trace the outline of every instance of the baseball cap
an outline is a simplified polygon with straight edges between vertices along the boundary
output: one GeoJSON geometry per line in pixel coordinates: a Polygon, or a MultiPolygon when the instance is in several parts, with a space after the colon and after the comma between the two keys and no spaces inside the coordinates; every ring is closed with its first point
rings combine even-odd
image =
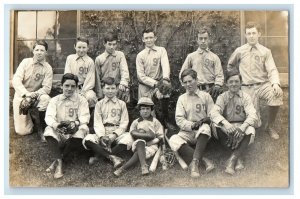
{"type": "Polygon", "coordinates": [[[138,105],[146,105],[153,106],[154,104],[152,100],[150,98],[146,97],[141,97],[138,102],[138,105]]]}

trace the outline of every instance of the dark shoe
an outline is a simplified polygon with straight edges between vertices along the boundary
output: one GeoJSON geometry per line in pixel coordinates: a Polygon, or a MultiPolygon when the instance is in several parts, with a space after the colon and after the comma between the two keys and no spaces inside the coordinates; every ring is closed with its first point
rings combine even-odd
{"type": "Polygon", "coordinates": [[[226,165],[225,172],[231,175],[233,175],[235,172],[235,168],[234,170],[235,166],[236,163],[237,159],[237,158],[236,156],[232,154],[228,160],[227,159],[226,165]]]}
{"type": "Polygon", "coordinates": [[[207,158],[203,157],[202,160],[205,166],[206,173],[208,173],[214,169],[215,167],[214,163],[210,160],[207,158]]]}
{"type": "Polygon", "coordinates": [[[121,166],[124,161],[123,159],[114,155],[109,155],[109,157],[108,155],[109,159],[113,164],[114,168],[116,168],[120,166],[121,166]]]}
{"type": "Polygon", "coordinates": [[[243,161],[239,158],[238,157],[235,168],[236,171],[241,170],[245,168],[243,161]]]}
{"type": "Polygon", "coordinates": [[[46,169],[46,172],[51,172],[55,170],[55,165],[56,167],[57,160],[54,160],[50,166],[46,169]]]}
{"type": "Polygon", "coordinates": [[[195,178],[200,177],[199,166],[199,160],[195,159],[194,158],[190,164],[191,176],[191,177],[195,178]]]}
{"type": "Polygon", "coordinates": [[[275,139],[275,140],[279,139],[280,136],[279,135],[273,128],[268,128],[267,131],[271,138],[275,139]]]}
{"type": "Polygon", "coordinates": [[[141,165],[142,175],[146,175],[150,173],[149,172],[148,165],[143,165],[142,167],[141,165]]]}

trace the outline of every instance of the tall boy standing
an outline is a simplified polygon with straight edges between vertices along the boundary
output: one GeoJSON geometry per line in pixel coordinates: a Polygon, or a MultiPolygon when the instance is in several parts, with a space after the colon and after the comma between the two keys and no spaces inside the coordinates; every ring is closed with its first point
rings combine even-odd
{"type": "Polygon", "coordinates": [[[117,34],[109,32],[104,36],[104,40],[105,52],[98,56],[95,61],[96,80],[95,87],[95,91],[98,99],[102,99],[104,96],[101,87],[101,80],[107,77],[111,77],[115,79],[115,81],[118,86],[118,92],[117,96],[122,96],[122,93],[126,93],[127,99],[123,99],[126,103],[129,102],[129,80],[130,82],[128,67],[124,53],[116,50],[118,38],[117,34]]]}
{"type": "Polygon", "coordinates": [[[169,125],[170,118],[168,110],[170,95],[164,95],[156,88],[159,81],[163,81],[163,84],[170,85],[170,67],[167,52],[164,47],[160,47],[155,45],[155,41],[157,40],[154,30],[149,28],[144,30],[142,40],[145,44],[145,49],[140,52],[137,56],[136,61],[137,76],[139,81],[138,96],[139,100],[142,97],[157,98],[160,102],[162,113],[162,117],[158,116],[159,121],[163,124],[165,128],[169,125]]]}
{"type": "Polygon", "coordinates": [[[90,108],[94,107],[97,101],[97,98],[95,93],[93,90],[95,86],[95,69],[94,62],[87,54],[89,42],[89,40],[83,37],[78,37],[76,43],[74,47],[76,51],[76,54],[69,55],[66,60],[65,69],[64,73],[71,73],[77,76],[79,80],[78,86],[78,90],[80,94],[84,96],[87,100],[90,108]]]}

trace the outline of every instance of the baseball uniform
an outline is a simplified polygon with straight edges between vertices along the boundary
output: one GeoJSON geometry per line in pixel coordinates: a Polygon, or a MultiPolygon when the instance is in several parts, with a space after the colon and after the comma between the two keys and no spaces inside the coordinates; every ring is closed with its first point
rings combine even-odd
{"type": "Polygon", "coordinates": [[[194,145],[196,144],[198,136],[201,134],[205,134],[211,137],[211,132],[209,124],[204,124],[197,130],[192,130],[192,126],[194,122],[199,121],[204,118],[207,117],[212,108],[214,103],[210,95],[207,93],[198,89],[197,89],[195,93],[191,95],[187,93],[181,95],[178,99],[176,107],[176,111],[175,116],[176,122],[180,129],[179,133],[174,135],[170,139],[170,146],[172,150],[177,151],[182,145],[186,143],[194,145]]]}
{"type": "Polygon", "coordinates": [[[95,88],[96,94],[98,98],[102,98],[104,97],[102,92],[101,85],[101,80],[107,77],[111,77],[115,79],[115,83],[118,84],[116,85],[121,84],[128,88],[129,84],[129,80],[130,82],[128,67],[124,53],[120,51],[116,51],[112,54],[109,54],[106,50],[105,52],[98,56],[95,61],[96,75],[96,81],[95,88]]]}
{"type": "Polygon", "coordinates": [[[95,86],[95,70],[94,61],[87,55],[80,57],[76,54],[72,54],[67,57],[66,61],[64,74],[69,73],[71,73],[77,76],[79,80],[78,85],[79,91],[88,101],[90,107],[92,107],[96,105],[97,99],[95,92],[93,90],[95,86]]]}
{"type": "Polygon", "coordinates": [[[82,96],[76,93],[75,93],[70,97],[66,97],[63,93],[51,99],[47,108],[45,120],[48,126],[45,128],[44,136],[51,136],[59,142],[64,142],[70,137],[83,139],[88,133],[89,129],[87,125],[89,121],[90,117],[89,109],[87,100],[82,96]],[[63,121],[79,121],[79,129],[76,133],[72,135],[68,134],[69,135],[64,135],[56,131],[57,125],[63,121]]]}
{"type": "Polygon", "coordinates": [[[51,90],[52,84],[53,75],[52,68],[45,60],[40,62],[32,58],[24,58],[18,67],[12,81],[13,86],[15,90],[15,93],[13,101],[14,121],[15,129],[16,133],[22,135],[26,135],[32,133],[33,127],[33,123],[30,114],[24,115],[19,115],[19,107],[21,100],[22,102],[22,97],[31,92],[36,92],[39,94],[37,107],[39,111],[45,111],[49,102],[50,98],[48,94],[49,94],[51,90]]]}
{"type": "Polygon", "coordinates": [[[170,72],[170,67],[167,52],[165,48],[157,46],[152,46],[154,47],[150,48],[147,47],[138,54],[136,60],[137,78],[138,76],[139,83],[138,98],[145,97],[150,97],[150,99],[153,95],[154,87],[157,83],[160,80],[164,78],[169,80],[170,72]]]}
{"type": "Polygon", "coordinates": [[[221,63],[219,57],[208,49],[204,50],[198,48],[195,52],[188,54],[187,58],[182,66],[179,76],[180,82],[181,82],[180,76],[183,71],[188,68],[192,68],[193,69],[197,72],[198,84],[201,85],[211,84],[211,85],[215,84],[221,86],[223,85],[224,79],[223,71],[221,63]]]}
{"type": "MultiPolygon", "coordinates": [[[[163,127],[159,121],[155,118],[151,116],[150,117],[149,119],[144,119],[141,117],[133,121],[130,127],[130,132],[134,130],[142,129],[146,131],[146,132],[151,131],[155,133],[156,137],[156,138],[161,139],[163,138],[163,127]]],[[[132,145],[132,151],[134,152],[136,149],[136,145],[138,141],[142,141],[145,142],[145,144],[146,158],[147,159],[155,155],[155,154],[158,149],[158,144],[155,144],[149,145],[150,142],[146,142],[146,141],[141,139],[138,139],[134,141],[132,145]]]]}
{"type": "MultiPolygon", "coordinates": [[[[226,130],[220,124],[221,121],[226,120],[233,125],[237,127],[241,126],[241,127],[248,124],[249,126],[246,128],[245,133],[247,135],[255,135],[255,130],[254,126],[258,118],[257,119],[256,111],[254,107],[250,96],[244,92],[240,90],[237,94],[233,94],[227,91],[219,96],[209,115],[211,119],[217,127],[221,127],[222,131],[226,133],[226,130]]],[[[218,138],[217,134],[213,131],[214,137],[218,138]]]]}
{"type": "MultiPolygon", "coordinates": [[[[128,112],[125,101],[119,100],[116,96],[111,99],[104,97],[102,100],[98,101],[95,107],[94,116],[94,126],[95,134],[88,134],[84,139],[83,144],[86,141],[90,141],[97,144],[102,136],[111,136],[114,132],[118,136],[116,139],[117,144],[123,144],[127,146],[129,150],[133,141],[129,133],[125,133],[129,122],[128,112]]],[[[110,140],[113,141],[115,140],[110,140]]],[[[84,145],[86,148],[85,144],[84,145]]]]}
{"type": "Polygon", "coordinates": [[[276,97],[273,91],[272,84],[279,84],[280,86],[279,74],[272,56],[271,51],[267,48],[258,43],[253,46],[246,44],[236,49],[229,59],[228,64],[228,71],[235,69],[237,67],[242,77],[242,90],[247,93],[252,97],[253,103],[256,110],[259,118],[257,126],[260,126],[261,122],[260,119],[259,100],[263,100],[267,105],[272,106],[279,106],[283,104],[282,96],[276,97]]]}

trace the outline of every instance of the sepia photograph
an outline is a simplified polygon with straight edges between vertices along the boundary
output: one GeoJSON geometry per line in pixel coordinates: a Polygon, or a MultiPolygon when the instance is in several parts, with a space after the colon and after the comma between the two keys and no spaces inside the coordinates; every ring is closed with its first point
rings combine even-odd
{"type": "Polygon", "coordinates": [[[218,9],[204,10],[127,10],[50,10],[10,9],[9,96],[9,144],[9,186],[13,188],[26,187],[75,187],[180,188],[273,188],[288,189],[291,183],[290,132],[290,88],[290,11],[286,9],[260,9],[254,10],[218,9]]]}

